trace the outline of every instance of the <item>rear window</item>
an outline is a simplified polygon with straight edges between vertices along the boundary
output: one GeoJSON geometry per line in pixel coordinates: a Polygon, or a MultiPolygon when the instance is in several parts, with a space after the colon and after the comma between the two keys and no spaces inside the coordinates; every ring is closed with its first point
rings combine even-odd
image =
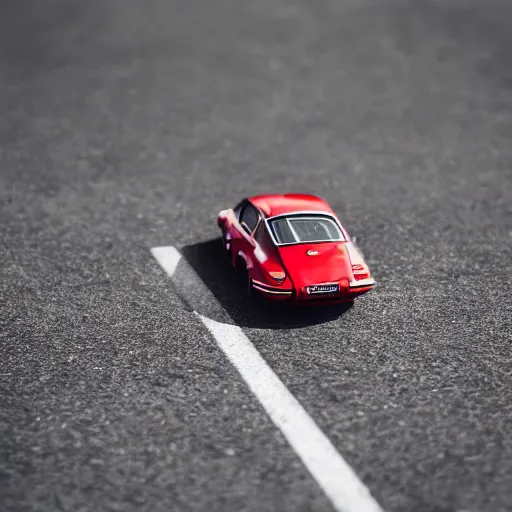
{"type": "Polygon", "coordinates": [[[336,223],[329,217],[318,216],[302,217],[299,216],[295,217],[285,217],[270,221],[270,226],[278,244],[306,243],[311,242],[336,241],[343,241],[344,237],[336,223]]]}

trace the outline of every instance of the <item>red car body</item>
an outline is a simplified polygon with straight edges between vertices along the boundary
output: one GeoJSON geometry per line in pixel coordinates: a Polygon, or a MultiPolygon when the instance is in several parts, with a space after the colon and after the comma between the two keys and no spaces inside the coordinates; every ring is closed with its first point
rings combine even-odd
{"type": "Polygon", "coordinates": [[[375,284],[367,265],[334,212],[324,200],[313,195],[296,194],[272,195],[256,196],[244,199],[234,208],[221,211],[218,217],[218,224],[222,231],[224,248],[229,254],[231,263],[247,280],[247,286],[250,293],[256,292],[269,299],[310,304],[341,302],[348,302],[372,289],[375,284]]]}

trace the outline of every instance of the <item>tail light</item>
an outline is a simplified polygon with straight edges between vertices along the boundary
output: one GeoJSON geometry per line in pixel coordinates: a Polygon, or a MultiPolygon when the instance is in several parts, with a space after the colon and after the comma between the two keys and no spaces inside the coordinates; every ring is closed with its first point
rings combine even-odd
{"type": "Polygon", "coordinates": [[[286,275],[284,271],[269,271],[269,275],[276,281],[281,282],[285,281],[286,275]]]}
{"type": "Polygon", "coordinates": [[[347,243],[346,245],[351,263],[352,270],[353,276],[356,281],[362,280],[370,277],[370,273],[368,268],[364,261],[362,256],[355,246],[351,243],[347,243]]]}
{"type": "Polygon", "coordinates": [[[354,278],[356,281],[368,278],[370,275],[369,271],[365,265],[359,264],[353,264],[352,266],[352,270],[354,278]]]}

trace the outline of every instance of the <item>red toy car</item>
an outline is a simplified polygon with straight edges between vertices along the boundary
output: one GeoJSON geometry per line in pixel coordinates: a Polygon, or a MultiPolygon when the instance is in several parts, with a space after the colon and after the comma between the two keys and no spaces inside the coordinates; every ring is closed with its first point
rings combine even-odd
{"type": "Polygon", "coordinates": [[[224,248],[230,255],[231,263],[246,281],[250,294],[255,290],[269,299],[291,301],[303,303],[334,302],[348,302],[372,289],[375,283],[362,256],[351,241],[348,234],[333,211],[325,201],[315,196],[299,194],[262,195],[244,199],[234,208],[221,211],[218,217],[218,224],[222,231],[224,248]]]}

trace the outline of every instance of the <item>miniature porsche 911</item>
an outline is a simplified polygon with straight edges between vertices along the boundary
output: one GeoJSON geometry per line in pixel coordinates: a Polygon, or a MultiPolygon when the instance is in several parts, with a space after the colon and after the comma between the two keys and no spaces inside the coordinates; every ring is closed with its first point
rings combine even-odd
{"type": "Polygon", "coordinates": [[[330,206],[322,199],[313,195],[297,194],[272,195],[246,197],[236,207],[221,211],[218,216],[218,224],[222,232],[222,242],[233,266],[244,283],[250,295],[257,293],[269,299],[307,304],[323,302],[352,302],[354,298],[370,291],[374,287],[375,282],[365,261],[330,206]]]}

